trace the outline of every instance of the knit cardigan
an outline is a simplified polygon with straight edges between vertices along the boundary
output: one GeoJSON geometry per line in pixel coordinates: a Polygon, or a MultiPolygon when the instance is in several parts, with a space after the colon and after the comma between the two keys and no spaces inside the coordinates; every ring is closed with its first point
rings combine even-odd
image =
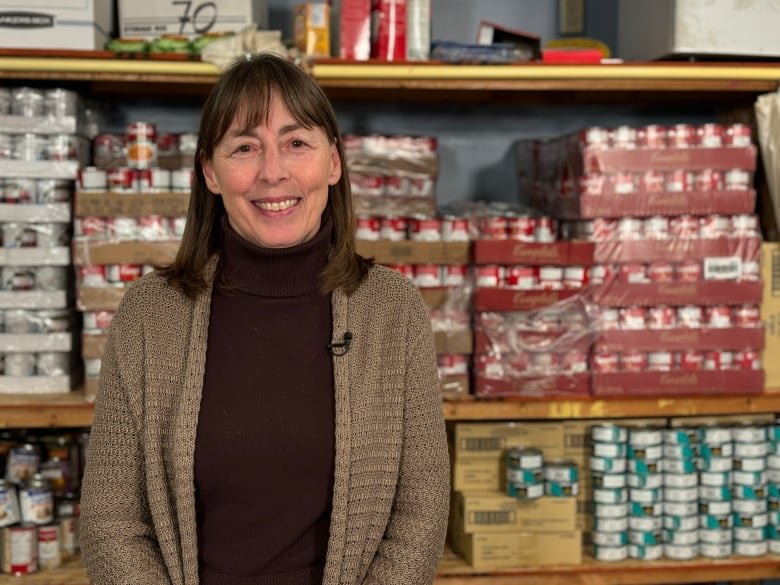
{"type": "MultiPolygon", "coordinates": [[[[354,334],[348,353],[334,357],[336,443],[333,501],[324,585],[426,585],[433,580],[445,537],[449,498],[449,464],[430,322],[420,295],[409,280],[388,269],[375,265],[356,291],[348,296],[339,288],[332,293],[333,339],[340,339],[345,330],[354,334]]],[[[209,287],[192,302],[157,273],[148,274],[129,288],[114,318],[104,355],[82,489],[80,538],[83,558],[92,585],[198,585],[198,563],[193,466],[195,439],[203,380],[212,287],[217,261],[213,259],[208,270],[209,287]]]]}

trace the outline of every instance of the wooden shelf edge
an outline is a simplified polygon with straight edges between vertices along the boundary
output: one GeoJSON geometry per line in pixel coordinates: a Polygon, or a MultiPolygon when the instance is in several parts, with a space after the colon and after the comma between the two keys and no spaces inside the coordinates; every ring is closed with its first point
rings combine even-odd
{"type": "Polygon", "coordinates": [[[664,416],[684,416],[721,415],[739,413],[780,413],[780,392],[756,395],[734,396],[663,397],[643,398],[607,399],[588,398],[577,400],[464,400],[443,402],[444,415],[447,420],[500,420],[523,419],[577,419],[664,416]]]}
{"type": "Polygon", "coordinates": [[[55,428],[78,428],[91,426],[93,418],[94,405],[87,401],[84,390],[80,388],[69,393],[57,394],[8,394],[0,395],[0,428],[55,428]]]}

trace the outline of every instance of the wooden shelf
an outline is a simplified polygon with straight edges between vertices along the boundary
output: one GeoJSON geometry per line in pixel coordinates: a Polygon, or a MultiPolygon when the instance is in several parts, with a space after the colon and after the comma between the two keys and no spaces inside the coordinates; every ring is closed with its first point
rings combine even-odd
{"type": "MultiPolygon", "coordinates": [[[[678,99],[684,94],[708,94],[707,100],[725,96],[732,100],[741,94],[747,96],[776,90],[780,79],[780,63],[685,63],[667,62],[590,65],[552,65],[535,63],[504,65],[454,65],[434,63],[345,62],[327,59],[313,62],[312,74],[331,97],[393,99],[405,94],[412,99],[441,97],[441,91],[471,97],[514,92],[600,94],[638,92],[678,99]]],[[[218,70],[213,64],[196,61],[169,61],[149,59],[113,59],[86,57],[48,58],[33,52],[28,56],[0,55],[0,80],[88,83],[92,92],[148,91],[150,85],[165,86],[165,94],[205,94],[218,77],[218,70]]]]}
{"type": "MultiPolygon", "coordinates": [[[[478,400],[471,398],[443,401],[445,419],[469,421],[490,420],[580,419],[661,416],[689,416],[761,413],[780,413],[780,392],[776,388],[773,393],[751,396],[633,398],[621,399],[541,400],[478,400]]],[[[93,414],[93,404],[86,400],[83,388],[68,394],[0,395],[0,428],[51,427],[75,428],[91,426],[93,414]]]]}
{"type": "Polygon", "coordinates": [[[92,424],[93,416],[93,405],[87,401],[82,389],[65,394],[5,395],[0,395],[0,428],[37,428],[52,427],[71,428],[88,427],[92,424]]]}
{"type": "MultiPolygon", "coordinates": [[[[724,560],[711,560],[699,559],[687,562],[674,561],[601,563],[586,558],[581,565],[569,566],[498,570],[489,572],[473,570],[460,559],[451,554],[444,556],[434,585],[548,585],[649,585],[657,583],[692,583],[771,579],[780,577],[780,556],[770,555],[753,559],[739,558],[724,560]]],[[[23,577],[23,585],[88,585],[86,573],[79,561],[71,561],[59,569],[43,571],[23,577]]],[[[0,585],[20,582],[19,578],[3,574],[0,578],[0,585]]]]}
{"type": "Polygon", "coordinates": [[[648,585],[660,583],[696,583],[770,579],[780,577],[780,556],[770,555],[753,559],[737,558],[722,560],[699,559],[692,561],[627,561],[616,563],[605,563],[586,558],[581,565],[499,570],[487,572],[474,571],[464,561],[453,555],[444,555],[435,585],[536,585],[648,585]]]}

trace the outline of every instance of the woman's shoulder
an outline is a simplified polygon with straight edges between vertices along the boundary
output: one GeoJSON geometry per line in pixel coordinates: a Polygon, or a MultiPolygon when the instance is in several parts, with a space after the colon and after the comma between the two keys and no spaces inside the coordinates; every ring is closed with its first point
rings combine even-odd
{"type": "Polygon", "coordinates": [[[390,295],[409,297],[419,296],[419,292],[414,284],[411,280],[395,270],[389,268],[385,266],[375,264],[369,270],[364,280],[358,290],[363,289],[370,294],[374,294],[378,291],[386,290],[390,295]]]}
{"type": "Polygon", "coordinates": [[[129,285],[122,300],[121,307],[126,310],[131,308],[154,312],[161,310],[166,312],[179,310],[191,301],[179,290],[170,284],[167,278],[159,272],[155,270],[143,276],[129,285]]]}

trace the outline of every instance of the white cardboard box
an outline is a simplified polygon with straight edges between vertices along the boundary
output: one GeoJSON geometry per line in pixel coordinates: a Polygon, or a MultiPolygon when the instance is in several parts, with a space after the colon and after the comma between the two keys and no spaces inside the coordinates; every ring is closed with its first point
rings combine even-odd
{"type": "Polygon", "coordinates": [[[113,17],[113,2],[106,0],[0,0],[0,46],[14,48],[102,50],[110,37],[113,17]]]}
{"type": "Polygon", "coordinates": [[[182,35],[194,37],[210,32],[238,31],[255,22],[259,31],[268,27],[268,8],[266,0],[223,0],[209,2],[202,0],[194,0],[190,2],[177,2],[173,0],[118,0],[119,35],[123,37],[146,38],[156,38],[166,34],[182,35]]]}
{"type": "Polygon", "coordinates": [[[620,0],[618,6],[619,15],[617,56],[627,60],[650,60],[672,55],[689,55],[780,56],[780,35],[777,31],[780,20],[780,3],[775,0],[754,0],[748,1],[722,0],[620,0]]]}

